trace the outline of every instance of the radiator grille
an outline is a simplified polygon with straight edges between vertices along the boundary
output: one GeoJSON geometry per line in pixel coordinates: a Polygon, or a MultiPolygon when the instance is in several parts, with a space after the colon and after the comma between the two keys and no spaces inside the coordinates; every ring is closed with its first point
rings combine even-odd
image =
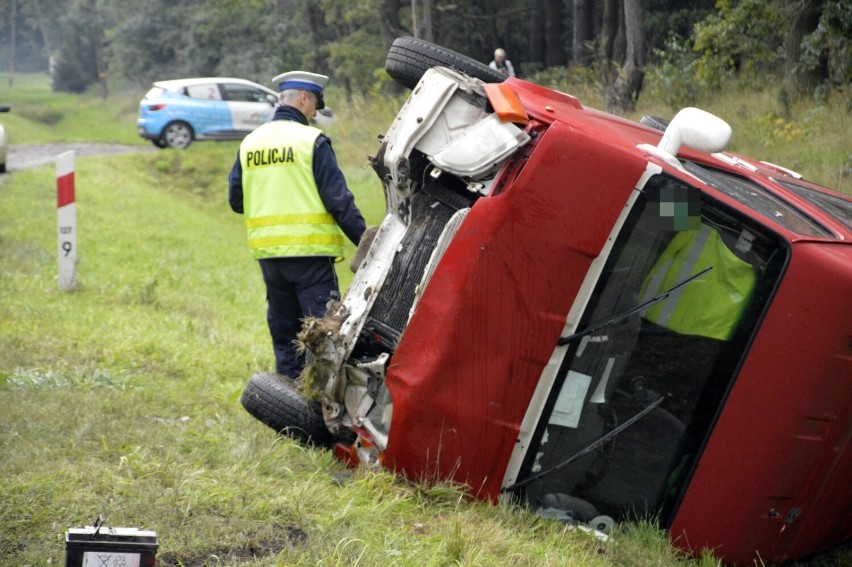
{"type": "Polygon", "coordinates": [[[427,263],[446,224],[457,210],[471,206],[474,199],[472,195],[468,197],[447,189],[436,182],[431,182],[412,197],[412,220],[401,243],[401,249],[393,260],[388,276],[372,308],[366,327],[379,336],[387,347],[394,348],[404,330],[414,299],[416,285],[420,282],[427,263]]]}

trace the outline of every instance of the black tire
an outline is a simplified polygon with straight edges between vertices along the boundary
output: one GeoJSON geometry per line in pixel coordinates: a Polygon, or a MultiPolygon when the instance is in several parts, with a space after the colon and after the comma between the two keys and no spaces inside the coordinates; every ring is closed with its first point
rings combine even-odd
{"type": "Polygon", "coordinates": [[[0,164],[0,173],[6,173],[6,165],[7,164],[4,163],[0,164]]]}
{"type": "Polygon", "coordinates": [[[386,71],[395,81],[408,88],[413,89],[428,69],[437,66],[449,67],[488,83],[499,83],[507,79],[505,75],[476,60],[451,50],[424,40],[412,37],[400,37],[395,40],[388,52],[385,67],[386,71]]]}
{"type": "Polygon", "coordinates": [[[166,125],[162,131],[161,138],[166,147],[181,149],[187,149],[194,139],[194,133],[192,127],[184,121],[173,121],[166,125]]]}
{"type": "Polygon", "coordinates": [[[646,115],[641,118],[639,122],[644,125],[655,129],[661,131],[665,131],[669,125],[669,121],[663,118],[659,117],[646,115]]]}
{"type": "Polygon", "coordinates": [[[304,444],[328,447],[332,442],[332,436],[325,425],[319,402],[308,402],[296,391],[293,383],[290,379],[270,373],[256,373],[250,379],[243,392],[240,400],[244,408],[254,417],[277,432],[288,436],[304,444]]]}
{"type": "Polygon", "coordinates": [[[156,139],[151,139],[151,141],[157,148],[161,148],[162,149],[167,147],[165,141],[161,138],[154,138],[156,139]]]}

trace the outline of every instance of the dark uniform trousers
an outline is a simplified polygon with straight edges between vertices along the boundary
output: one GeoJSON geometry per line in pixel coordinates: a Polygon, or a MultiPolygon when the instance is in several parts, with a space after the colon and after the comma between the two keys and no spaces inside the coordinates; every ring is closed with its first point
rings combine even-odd
{"type": "Polygon", "coordinates": [[[262,259],[259,263],[267,291],[268,310],[267,315],[276,361],[276,372],[290,378],[297,378],[305,366],[304,355],[299,354],[295,342],[301,327],[302,318],[311,317],[324,317],[326,310],[326,304],[330,298],[339,299],[339,288],[332,257],[318,256],[314,257],[280,258],[262,259]]]}

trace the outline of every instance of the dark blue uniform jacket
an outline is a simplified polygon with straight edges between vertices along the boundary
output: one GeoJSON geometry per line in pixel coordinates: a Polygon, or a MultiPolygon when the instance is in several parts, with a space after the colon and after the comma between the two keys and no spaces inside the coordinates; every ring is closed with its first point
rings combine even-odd
{"type": "MultiPolygon", "coordinates": [[[[344,177],[338,166],[329,138],[321,134],[316,140],[313,158],[313,172],[320,197],[325,207],[333,217],[344,233],[353,243],[357,245],[365,229],[365,222],[354,201],[354,197],[347,187],[344,177]]],[[[229,176],[229,202],[233,211],[240,214],[244,212],[241,162],[238,155],[229,176]]],[[[291,120],[307,125],[308,121],[301,112],[291,106],[278,106],[272,120],[291,120]]]]}

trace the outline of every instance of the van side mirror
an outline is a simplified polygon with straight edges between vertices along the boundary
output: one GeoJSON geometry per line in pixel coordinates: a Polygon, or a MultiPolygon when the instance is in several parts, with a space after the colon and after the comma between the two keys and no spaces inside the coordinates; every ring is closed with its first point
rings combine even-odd
{"type": "Polygon", "coordinates": [[[687,107],[678,112],[666,129],[657,149],[676,157],[682,144],[705,153],[714,153],[723,151],[732,137],[732,130],[729,124],[717,116],[697,108],[687,107]]]}

